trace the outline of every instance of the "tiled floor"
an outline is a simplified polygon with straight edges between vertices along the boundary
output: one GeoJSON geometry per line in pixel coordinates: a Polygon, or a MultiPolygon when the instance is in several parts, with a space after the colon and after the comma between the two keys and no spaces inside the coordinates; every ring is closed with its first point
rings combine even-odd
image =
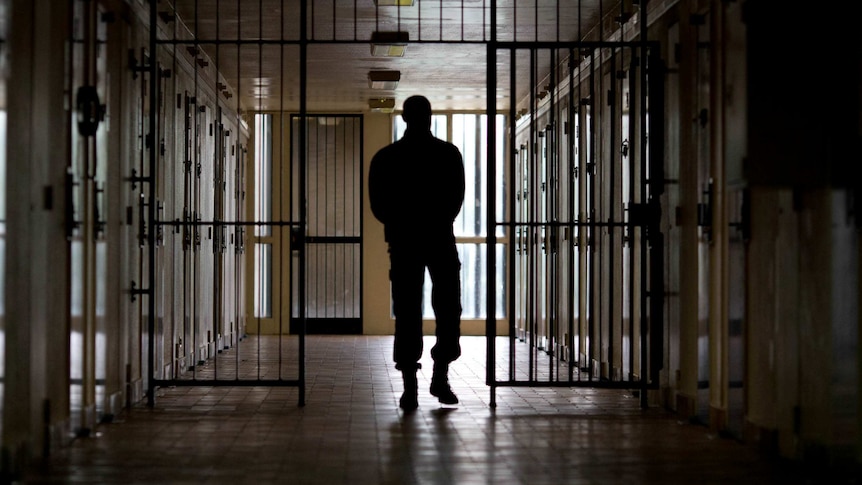
{"type": "Polygon", "coordinates": [[[625,391],[559,388],[499,388],[496,409],[489,408],[490,392],[484,384],[484,338],[463,337],[464,356],[452,366],[450,380],[461,401],[460,406],[444,407],[427,393],[431,364],[426,355],[420,377],[420,408],[407,416],[396,407],[403,386],[390,361],[392,337],[308,337],[306,405],[299,408],[297,387],[182,387],[158,389],[155,408],[135,407],[110,424],[100,426],[92,437],[78,439],[30,476],[25,483],[151,484],[162,483],[264,484],[275,483],[300,484],[743,484],[816,483],[790,467],[764,458],[749,446],[711,435],[706,427],[682,422],[675,415],[656,408],[641,410],[638,399],[625,391]]]}

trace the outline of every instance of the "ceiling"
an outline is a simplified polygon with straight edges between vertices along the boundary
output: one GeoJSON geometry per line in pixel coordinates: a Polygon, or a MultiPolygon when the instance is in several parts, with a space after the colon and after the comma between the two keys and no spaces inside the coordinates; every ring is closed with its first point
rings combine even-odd
{"type": "MultiPolygon", "coordinates": [[[[409,95],[422,94],[430,99],[435,110],[483,110],[487,108],[486,68],[487,50],[485,42],[491,38],[491,0],[416,0],[413,6],[377,6],[374,0],[309,0],[307,10],[307,110],[311,112],[349,112],[366,111],[372,98],[395,98],[397,109],[409,95]],[[400,31],[409,33],[409,42],[403,57],[375,57],[371,55],[370,40],[374,31],[400,31]],[[398,70],[401,74],[400,82],[395,90],[370,89],[367,74],[374,70],[398,70]]],[[[175,0],[175,13],[189,29],[176,35],[177,39],[196,39],[247,110],[298,110],[301,78],[300,49],[301,0],[175,0]]],[[[606,19],[621,15],[623,8],[617,0],[499,0],[497,4],[497,40],[502,41],[571,41],[599,35],[587,27],[597,25],[601,12],[606,19]]],[[[498,50],[497,106],[502,110],[510,105],[510,53],[498,50]]],[[[517,99],[528,95],[529,51],[518,51],[516,64],[517,99]]],[[[540,76],[549,69],[550,51],[544,50],[537,55],[537,70],[540,76]]]]}

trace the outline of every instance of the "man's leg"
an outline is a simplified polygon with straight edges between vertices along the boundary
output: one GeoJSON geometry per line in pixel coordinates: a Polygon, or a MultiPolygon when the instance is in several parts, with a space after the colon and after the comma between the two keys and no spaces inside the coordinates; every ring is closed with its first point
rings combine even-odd
{"type": "Polygon", "coordinates": [[[460,280],[460,263],[456,247],[453,244],[444,248],[430,259],[428,267],[432,282],[432,305],[434,309],[436,318],[436,342],[430,353],[434,361],[434,369],[432,375],[431,394],[437,397],[442,404],[457,404],[458,400],[448,383],[448,370],[449,364],[461,355],[460,343],[461,303],[460,280]]]}
{"type": "Polygon", "coordinates": [[[406,411],[411,411],[418,407],[417,372],[423,348],[421,302],[422,304],[422,287],[424,280],[424,264],[409,250],[390,248],[390,259],[391,265],[390,274],[393,308],[395,319],[394,357],[397,369],[401,370],[404,383],[404,392],[400,400],[400,407],[406,411]]]}

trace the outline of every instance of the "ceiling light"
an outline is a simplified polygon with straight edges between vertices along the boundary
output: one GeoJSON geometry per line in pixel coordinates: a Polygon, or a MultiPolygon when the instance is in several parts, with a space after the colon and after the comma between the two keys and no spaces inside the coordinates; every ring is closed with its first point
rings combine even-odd
{"type": "Polygon", "coordinates": [[[371,52],[373,56],[382,57],[403,57],[410,35],[406,32],[373,32],[371,39],[371,52]]]}
{"type": "Polygon", "coordinates": [[[395,110],[395,98],[373,98],[369,100],[369,108],[372,112],[391,113],[395,110]]]}
{"type": "Polygon", "coordinates": [[[396,89],[401,76],[400,71],[370,71],[368,75],[369,83],[369,87],[373,89],[393,90],[396,89]]]}
{"type": "Polygon", "coordinates": [[[375,0],[376,6],[413,6],[415,0],[375,0]]]}

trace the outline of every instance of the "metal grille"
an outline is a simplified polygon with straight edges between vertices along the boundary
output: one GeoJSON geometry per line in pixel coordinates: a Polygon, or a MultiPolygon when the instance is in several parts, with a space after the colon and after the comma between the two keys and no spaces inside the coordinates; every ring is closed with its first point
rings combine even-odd
{"type": "MultiPolygon", "coordinates": [[[[509,303],[508,341],[489,340],[489,354],[507,360],[508,366],[499,378],[492,358],[488,363],[490,386],[586,386],[644,390],[657,384],[657,363],[647,362],[647,356],[661,356],[660,324],[652,326],[647,291],[656,283],[648,279],[661,251],[660,233],[656,232],[657,198],[662,184],[649,185],[650,177],[662,177],[661,171],[648,163],[652,159],[661,163],[661,144],[646,145],[650,127],[659,126],[661,114],[651,114],[650,125],[639,115],[648,109],[645,86],[658,91],[641,72],[640,58],[650,58],[652,45],[595,42],[570,44],[561,48],[532,44],[512,44],[499,51],[498,65],[505,65],[511,71],[509,89],[516,93],[519,82],[529,83],[530,98],[520,107],[513,105],[509,108],[510,184],[504,194],[512,211],[496,224],[506,227],[512,251],[508,253],[509,285],[514,291],[509,303]],[[521,81],[516,74],[519,64],[529,65],[530,78],[521,81]]],[[[660,307],[660,293],[651,299],[660,307]]]]}
{"type": "Polygon", "coordinates": [[[304,404],[305,334],[317,324],[356,320],[361,314],[361,262],[356,224],[360,197],[362,117],[309,114],[365,111],[372,93],[367,85],[370,41],[388,32],[413,54],[400,61],[411,89],[424,90],[438,109],[479,109],[507,115],[505,186],[496,187],[495,117],[487,117],[488,200],[495,200],[502,189],[507,213],[501,220],[493,203],[487,206],[487,261],[497,261],[497,247],[508,247],[505,268],[487,264],[486,281],[498,281],[498,271],[507,272],[509,291],[488,284],[488,308],[507,298],[508,343],[498,345],[496,312],[487,310],[488,382],[493,396],[498,386],[584,385],[646,388],[655,383],[661,356],[661,236],[655,224],[662,184],[660,116],[660,76],[651,76],[655,46],[645,40],[646,15],[631,2],[508,0],[415,0],[411,6],[385,6],[358,0],[178,0],[172,4],[149,3],[149,47],[140,53],[140,67],[150,86],[144,102],[146,174],[155,174],[142,196],[142,243],[147,249],[145,288],[148,321],[150,397],[159,385],[297,385],[304,404]],[[272,206],[256,202],[252,118],[254,113],[277,113],[272,129],[272,206]],[[272,272],[252,280],[244,277],[258,253],[257,245],[267,245],[272,272]],[[518,340],[530,348],[527,369],[516,368],[518,340]],[[275,335],[277,352],[261,352],[265,332],[275,335]],[[248,320],[248,301],[272,309],[248,320]],[[350,144],[354,155],[334,166],[327,150],[346,155],[350,144]],[[174,302],[156,300],[169,280],[174,302]],[[240,373],[238,362],[259,361],[255,371],[240,373]],[[506,363],[507,375],[497,379],[497,354],[506,363]],[[281,301],[283,286],[290,285],[290,302],[281,301]],[[277,297],[245,293],[269,288],[277,297]],[[332,221],[320,207],[335,208],[332,221]]]}

